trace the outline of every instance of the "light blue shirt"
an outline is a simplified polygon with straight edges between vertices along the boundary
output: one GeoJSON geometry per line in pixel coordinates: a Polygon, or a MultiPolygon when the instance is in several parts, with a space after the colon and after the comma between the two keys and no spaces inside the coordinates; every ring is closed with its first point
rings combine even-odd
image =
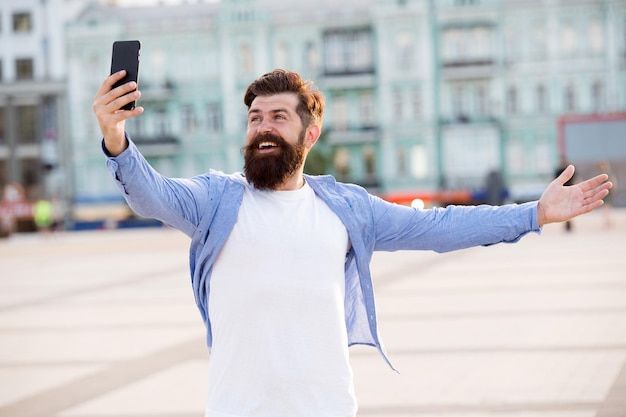
{"type": "MultiPolygon", "coordinates": [[[[370,194],[361,187],[337,182],[332,176],[304,176],[315,192],[342,221],[348,232],[351,248],[346,255],[345,270],[345,316],[349,345],[360,344],[375,346],[387,362],[391,366],[379,336],[372,279],[369,265],[374,251],[423,250],[446,252],[481,245],[485,246],[503,242],[514,243],[530,231],[541,232],[537,220],[537,202],[496,206],[452,206],[422,210],[390,203],[370,194]]],[[[108,158],[107,165],[129,206],[140,216],[158,219],[170,227],[180,230],[191,238],[189,261],[191,277],[195,300],[207,329],[207,346],[212,346],[211,324],[208,315],[208,304],[212,267],[220,250],[225,243],[236,221],[242,200],[245,177],[240,173],[229,175],[216,171],[186,179],[167,178],[156,172],[143,157],[130,138],[128,148],[118,156],[108,158]]]]}

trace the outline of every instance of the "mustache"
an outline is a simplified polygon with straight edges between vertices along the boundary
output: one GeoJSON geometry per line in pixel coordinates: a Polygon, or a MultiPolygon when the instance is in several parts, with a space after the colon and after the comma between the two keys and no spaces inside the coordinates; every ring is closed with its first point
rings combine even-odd
{"type": "Polygon", "coordinates": [[[258,133],[253,139],[250,143],[242,147],[242,151],[245,152],[255,151],[259,149],[259,145],[264,142],[273,142],[280,147],[284,147],[289,145],[283,138],[276,134],[272,133],[258,133]]]}

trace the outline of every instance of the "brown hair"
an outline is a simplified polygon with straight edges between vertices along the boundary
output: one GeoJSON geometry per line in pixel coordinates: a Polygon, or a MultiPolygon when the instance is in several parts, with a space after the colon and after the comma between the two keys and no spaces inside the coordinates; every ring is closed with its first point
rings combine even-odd
{"type": "Polygon", "coordinates": [[[313,82],[303,80],[298,73],[279,69],[273,71],[265,74],[258,78],[249,85],[245,93],[244,102],[249,110],[252,103],[257,96],[265,96],[283,93],[293,93],[297,95],[299,101],[296,111],[305,127],[315,124],[322,125],[325,100],[321,92],[313,88],[313,82]]]}

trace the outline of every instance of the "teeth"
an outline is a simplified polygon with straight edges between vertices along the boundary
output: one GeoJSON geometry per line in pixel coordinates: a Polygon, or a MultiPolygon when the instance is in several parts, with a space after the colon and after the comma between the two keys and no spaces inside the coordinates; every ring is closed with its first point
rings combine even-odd
{"type": "Polygon", "coordinates": [[[263,142],[259,144],[259,149],[262,149],[276,146],[277,145],[273,142],[263,142]]]}

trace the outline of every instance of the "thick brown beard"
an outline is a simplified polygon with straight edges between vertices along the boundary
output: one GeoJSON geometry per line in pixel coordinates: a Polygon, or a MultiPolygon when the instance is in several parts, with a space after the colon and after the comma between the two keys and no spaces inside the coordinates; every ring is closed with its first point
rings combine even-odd
{"type": "Polygon", "coordinates": [[[247,179],[256,189],[263,190],[275,190],[300,168],[304,161],[304,150],[305,152],[304,139],[305,133],[304,130],[301,134],[297,144],[291,145],[279,136],[272,134],[266,134],[258,135],[254,138],[253,142],[243,148],[244,154],[244,172],[247,179]],[[266,141],[271,141],[277,144],[279,148],[270,153],[264,154],[259,152],[259,144],[266,141]]]}

